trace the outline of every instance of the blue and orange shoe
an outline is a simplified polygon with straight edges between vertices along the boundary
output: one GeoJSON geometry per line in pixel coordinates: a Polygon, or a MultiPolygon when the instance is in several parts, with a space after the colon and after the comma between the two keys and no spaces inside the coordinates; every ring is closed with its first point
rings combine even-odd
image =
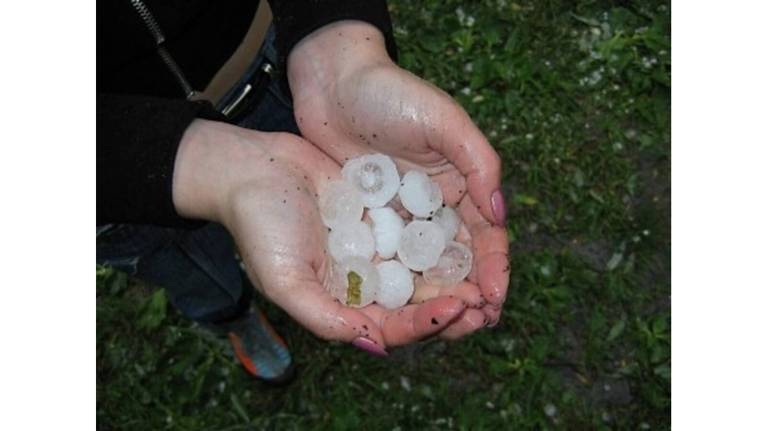
{"type": "Polygon", "coordinates": [[[277,385],[285,384],[291,381],[295,375],[295,371],[291,356],[284,340],[277,333],[261,311],[250,309],[245,315],[237,320],[226,325],[228,338],[233,348],[235,355],[249,374],[270,384],[277,385]]]}

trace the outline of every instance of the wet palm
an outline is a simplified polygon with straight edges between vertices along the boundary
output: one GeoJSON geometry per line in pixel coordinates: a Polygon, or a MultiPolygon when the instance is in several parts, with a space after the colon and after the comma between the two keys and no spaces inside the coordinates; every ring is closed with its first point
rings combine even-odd
{"type": "Polygon", "coordinates": [[[384,347],[409,343],[439,331],[465,309],[465,303],[457,298],[438,298],[418,306],[413,305],[394,310],[386,310],[374,305],[359,310],[343,306],[328,293],[330,258],[326,251],[327,229],[323,226],[318,209],[318,194],[326,183],[340,177],[340,166],[306,141],[292,134],[257,132],[203,120],[197,120],[190,125],[179,149],[174,176],[174,202],[179,213],[187,217],[221,222],[234,237],[250,278],[261,292],[309,330],[323,338],[345,341],[365,337],[384,347]],[[444,323],[434,326],[433,319],[444,323]]]}
{"type": "Polygon", "coordinates": [[[384,50],[383,38],[376,28],[363,23],[346,22],[328,26],[302,41],[293,51],[289,60],[289,77],[297,120],[303,136],[340,163],[364,153],[380,152],[392,156],[402,173],[411,169],[423,170],[440,184],[447,204],[458,207],[465,224],[463,241],[472,244],[475,260],[470,282],[448,289],[436,289],[417,280],[422,292],[417,298],[452,295],[458,295],[480,310],[468,310],[444,335],[451,337],[462,335],[497,319],[506,293],[509,272],[506,233],[501,227],[493,225],[490,221],[498,222],[499,216],[494,212],[491,196],[500,186],[500,159],[462,108],[446,93],[392,63],[384,50]]]}
{"type": "Polygon", "coordinates": [[[439,330],[431,322],[432,317],[447,323],[465,308],[461,300],[444,298],[420,305],[391,311],[375,306],[358,309],[343,306],[328,293],[330,257],[326,250],[328,232],[321,220],[317,205],[318,195],[326,183],[339,177],[340,166],[302,139],[289,135],[279,135],[279,141],[268,147],[268,164],[275,167],[265,169],[252,181],[244,184],[232,194],[231,212],[224,222],[235,238],[249,276],[260,291],[304,326],[322,338],[349,341],[361,336],[368,338],[385,347],[412,342],[439,330]],[[396,313],[398,319],[391,319],[396,313]]]}

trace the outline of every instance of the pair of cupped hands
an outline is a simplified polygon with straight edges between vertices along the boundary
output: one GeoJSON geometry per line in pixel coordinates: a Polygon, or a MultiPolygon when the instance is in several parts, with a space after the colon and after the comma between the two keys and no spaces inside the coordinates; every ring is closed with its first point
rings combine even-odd
{"type": "Polygon", "coordinates": [[[395,65],[388,56],[382,34],[372,25],[356,21],[342,21],[325,26],[307,36],[295,46],[288,57],[288,75],[297,122],[304,138],[288,133],[266,133],[199,119],[187,128],[176,156],[172,197],[178,213],[185,217],[210,220],[223,224],[234,238],[250,279],[259,291],[320,338],[349,342],[371,353],[384,356],[388,347],[403,345],[432,336],[454,339],[498,322],[509,281],[508,245],[505,227],[505,207],[500,190],[500,158],[461,107],[446,93],[395,65]],[[341,304],[329,294],[331,256],[326,252],[327,234],[318,210],[318,196],[328,182],[339,179],[344,161],[368,153],[383,153],[393,158],[401,172],[415,169],[424,171],[441,186],[446,204],[455,207],[463,221],[459,236],[473,248],[473,269],[467,280],[454,287],[429,286],[418,276],[412,303],[392,311],[375,304],[355,309],[341,304]]]}

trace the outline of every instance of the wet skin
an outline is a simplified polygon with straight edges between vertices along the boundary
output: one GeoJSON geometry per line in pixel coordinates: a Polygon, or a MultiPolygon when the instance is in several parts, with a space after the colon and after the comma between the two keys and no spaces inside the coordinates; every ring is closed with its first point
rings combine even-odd
{"type": "Polygon", "coordinates": [[[428,173],[441,187],[447,204],[456,207],[463,222],[459,240],[472,248],[476,260],[467,282],[451,288],[438,288],[417,280],[416,300],[452,296],[461,298],[470,306],[440,334],[446,338],[456,338],[498,321],[509,281],[508,243],[505,229],[503,200],[500,196],[500,158],[463,109],[446,93],[394,64],[387,55],[382,34],[370,24],[353,21],[341,21],[321,28],[303,39],[290,54],[288,61],[288,77],[294,101],[296,119],[303,136],[340,164],[362,154],[381,152],[393,157],[401,172],[418,169],[428,173]]]}
{"type": "Polygon", "coordinates": [[[331,257],[326,253],[327,229],[322,223],[317,206],[318,195],[325,184],[340,177],[340,166],[307,141],[291,134],[256,132],[206,120],[195,120],[185,133],[176,159],[173,194],[177,212],[186,217],[217,221],[223,224],[234,237],[250,278],[259,291],[319,337],[361,344],[359,337],[369,340],[362,343],[369,351],[410,343],[441,331],[466,309],[465,301],[457,297],[437,297],[423,303],[390,310],[374,305],[359,309],[344,306],[334,299],[327,290],[331,257]],[[443,322],[436,326],[433,321],[443,322]]]}

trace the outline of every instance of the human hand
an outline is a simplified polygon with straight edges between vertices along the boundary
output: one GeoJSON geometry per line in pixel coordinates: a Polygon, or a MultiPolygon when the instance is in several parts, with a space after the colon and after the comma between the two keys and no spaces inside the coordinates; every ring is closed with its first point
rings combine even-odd
{"type": "Polygon", "coordinates": [[[327,182],[340,178],[340,167],[311,144],[297,136],[285,133],[264,133],[206,120],[195,120],[188,128],[180,145],[176,160],[173,185],[174,204],[181,216],[220,222],[229,230],[235,240],[249,277],[258,290],[301,324],[321,338],[350,342],[372,353],[383,355],[386,347],[410,343],[441,330],[465,310],[465,302],[458,298],[435,298],[423,303],[389,311],[375,304],[359,309],[346,307],[334,299],[329,292],[331,258],[326,252],[327,230],[322,224],[317,203],[318,196],[327,182]]]}
{"type": "Polygon", "coordinates": [[[402,173],[415,168],[424,171],[441,186],[446,203],[457,208],[464,224],[459,240],[471,245],[476,260],[468,282],[452,288],[438,288],[417,280],[416,301],[450,295],[460,297],[472,306],[441,334],[444,338],[456,338],[488,324],[493,325],[498,321],[509,281],[508,245],[505,228],[505,208],[500,189],[500,158],[461,107],[446,93],[394,64],[387,55],[382,34],[374,26],[357,21],[341,21],[321,28],[306,37],[291,51],[288,61],[288,76],[294,103],[296,119],[303,136],[341,164],[362,154],[378,152],[392,156],[402,173]]]}

